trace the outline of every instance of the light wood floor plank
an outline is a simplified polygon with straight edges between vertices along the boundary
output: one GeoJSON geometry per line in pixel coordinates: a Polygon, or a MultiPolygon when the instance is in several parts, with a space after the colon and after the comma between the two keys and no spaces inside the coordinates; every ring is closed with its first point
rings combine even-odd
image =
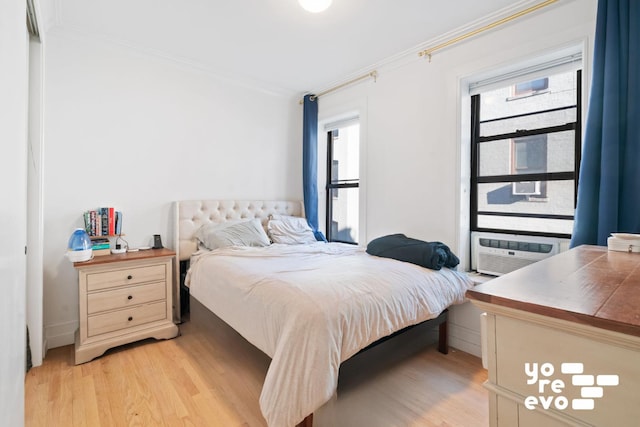
{"type": "MultiPolygon", "coordinates": [[[[25,394],[25,426],[104,427],[119,426],[235,426],[256,427],[267,426],[259,410],[258,398],[270,359],[221,322],[203,330],[195,319],[181,324],[181,336],[167,341],[146,340],[108,351],[104,356],[79,366],[73,366],[73,345],[49,350],[43,365],[33,369],[26,375],[25,394]]],[[[381,426],[417,426],[483,427],[488,425],[488,395],[482,384],[488,377],[478,358],[453,349],[448,356],[438,353],[435,344],[425,343],[423,332],[414,330],[354,357],[341,366],[338,395],[314,415],[314,427],[381,426]]]]}

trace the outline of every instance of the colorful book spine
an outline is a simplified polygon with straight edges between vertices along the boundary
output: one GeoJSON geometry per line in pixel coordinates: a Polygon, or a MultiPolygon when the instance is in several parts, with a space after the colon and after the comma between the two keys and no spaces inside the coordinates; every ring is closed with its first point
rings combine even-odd
{"type": "Polygon", "coordinates": [[[102,207],[92,210],[85,211],[83,215],[85,229],[91,237],[106,236],[113,236],[120,235],[122,231],[122,214],[120,211],[116,211],[114,207],[102,207]]]}
{"type": "Polygon", "coordinates": [[[87,233],[88,234],[92,236],[90,211],[85,211],[83,217],[85,226],[85,230],[87,233]]]}
{"type": "Polygon", "coordinates": [[[110,208],[106,208],[108,212],[108,235],[115,235],[115,209],[112,207],[108,207],[110,208]]]}
{"type": "Polygon", "coordinates": [[[101,214],[101,235],[109,235],[108,222],[108,209],[106,208],[100,208],[101,214]]]}
{"type": "Polygon", "coordinates": [[[91,231],[90,235],[92,236],[96,236],[97,234],[96,224],[97,218],[97,212],[94,210],[92,210],[91,212],[90,210],[91,227],[91,231]]]}
{"type": "Polygon", "coordinates": [[[122,212],[120,211],[116,211],[115,230],[115,234],[117,235],[121,235],[122,233],[122,212]]]}

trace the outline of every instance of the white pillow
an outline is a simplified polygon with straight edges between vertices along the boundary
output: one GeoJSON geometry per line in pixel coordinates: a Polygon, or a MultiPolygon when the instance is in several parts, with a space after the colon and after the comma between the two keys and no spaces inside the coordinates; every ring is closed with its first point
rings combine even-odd
{"type": "Polygon", "coordinates": [[[211,250],[229,246],[246,246],[261,247],[270,245],[269,239],[265,232],[259,219],[253,219],[253,220],[215,224],[201,227],[202,231],[199,229],[196,235],[206,248],[211,250]]]}
{"type": "Polygon", "coordinates": [[[305,218],[281,215],[272,215],[267,225],[267,231],[273,243],[290,244],[303,244],[316,243],[317,241],[305,218]]]}
{"type": "Polygon", "coordinates": [[[217,223],[211,223],[203,225],[198,229],[194,235],[198,241],[198,249],[215,249],[215,245],[208,237],[212,232],[226,228],[230,226],[248,220],[229,220],[229,221],[217,223]]]}

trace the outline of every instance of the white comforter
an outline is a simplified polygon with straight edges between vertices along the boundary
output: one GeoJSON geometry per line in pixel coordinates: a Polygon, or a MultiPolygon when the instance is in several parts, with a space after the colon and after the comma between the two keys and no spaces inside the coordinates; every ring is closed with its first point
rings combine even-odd
{"type": "Polygon", "coordinates": [[[372,256],[355,246],[335,243],[319,243],[308,245],[272,245],[266,248],[236,247],[218,249],[192,258],[188,281],[191,295],[207,307],[252,343],[272,358],[261,393],[260,407],[270,427],[293,426],[328,401],[336,390],[340,363],[371,343],[400,329],[436,317],[450,305],[463,302],[465,292],[472,284],[465,274],[447,269],[433,271],[408,263],[372,256]]]}

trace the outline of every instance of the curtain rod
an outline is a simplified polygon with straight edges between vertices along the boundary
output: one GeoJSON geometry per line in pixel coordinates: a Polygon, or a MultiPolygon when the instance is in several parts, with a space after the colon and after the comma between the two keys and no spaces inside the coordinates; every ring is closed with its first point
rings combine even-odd
{"type": "Polygon", "coordinates": [[[436,51],[474,36],[485,31],[489,30],[514,20],[558,1],[559,0],[547,0],[511,15],[489,24],[477,29],[453,38],[433,47],[423,50],[418,53],[419,57],[426,56],[431,60],[432,53],[436,51]]]}
{"type": "MultiPolygon", "coordinates": [[[[320,97],[329,93],[340,89],[344,87],[365,79],[370,77],[374,79],[374,83],[377,79],[378,72],[375,70],[359,77],[353,79],[331,88],[317,94],[311,96],[311,100],[314,100],[320,97]]],[[[303,105],[303,100],[300,100],[299,103],[303,105]]]]}

